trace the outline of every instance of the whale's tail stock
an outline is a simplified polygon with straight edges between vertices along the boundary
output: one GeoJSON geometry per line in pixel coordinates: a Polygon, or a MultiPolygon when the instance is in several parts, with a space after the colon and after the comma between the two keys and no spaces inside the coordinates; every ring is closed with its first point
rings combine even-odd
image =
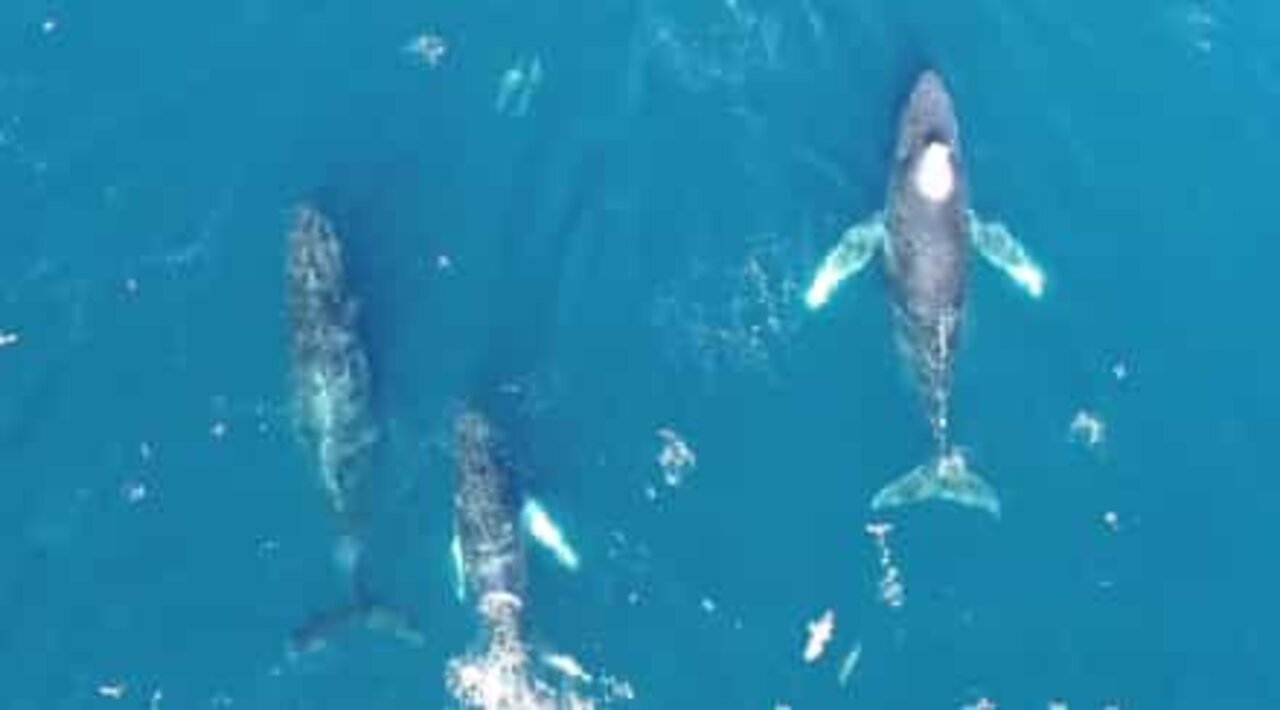
{"type": "Polygon", "coordinates": [[[985,511],[996,517],[1000,518],[1001,506],[995,489],[985,480],[969,468],[960,451],[952,450],[890,482],[875,495],[871,504],[873,511],[913,504],[928,500],[942,500],[985,511]]]}

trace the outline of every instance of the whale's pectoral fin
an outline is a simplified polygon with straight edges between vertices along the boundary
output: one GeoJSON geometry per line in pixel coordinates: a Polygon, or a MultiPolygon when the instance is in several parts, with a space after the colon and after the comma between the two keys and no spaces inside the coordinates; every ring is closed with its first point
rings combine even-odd
{"type": "Polygon", "coordinates": [[[873,499],[871,507],[876,510],[907,505],[933,499],[948,501],[964,506],[986,511],[996,517],[1000,517],[1000,503],[994,488],[973,471],[969,470],[961,453],[953,452],[925,465],[920,466],[882,488],[873,499]]]}
{"type": "Polygon", "coordinates": [[[848,228],[834,248],[828,253],[817,271],[804,299],[809,309],[816,310],[823,306],[842,282],[865,267],[885,241],[887,232],[881,215],[877,214],[870,219],[848,228]]]}
{"type": "Polygon", "coordinates": [[[576,571],[580,564],[579,556],[565,535],[562,528],[551,516],[537,499],[530,497],[525,501],[520,514],[521,524],[533,540],[552,554],[561,566],[571,571],[576,571]]]}
{"type": "Polygon", "coordinates": [[[450,550],[450,556],[455,595],[459,602],[464,601],[466,597],[466,568],[459,536],[455,534],[451,539],[450,550]]]}
{"type": "Polygon", "coordinates": [[[970,234],[976,248],[988,262],[1005,273],[1009,277],[1025,292],[1034,298],[1040,298],[1044,292],[1046,278],[1042,269],[1037,265],[1028,252],[1016,239],[1004,224],[998,222],[984,223],[971,213],[970,218],[970,234]]]}

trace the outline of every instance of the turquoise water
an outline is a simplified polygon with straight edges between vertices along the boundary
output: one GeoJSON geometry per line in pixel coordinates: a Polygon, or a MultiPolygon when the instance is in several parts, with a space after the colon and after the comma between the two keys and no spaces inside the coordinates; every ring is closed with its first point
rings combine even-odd
{"type": "MultiPolygon", "coordinates": [[[[464,399],[485,401],[511,441],[522,479],[559,518],[584,557],[574,574],[531,552],[530,634],[537,647],[572,654],[592,673],[630,684],[638,708],[956,708],[986,697],[1001,707],[1276,708],[1274,467],[1265,455],[1277,426],[1273,298],[1276,138],[1280,115],[1280,15],[1266,2],[1015,3],[673,2],[373,4],[253,0],[209,4],[10,2],[0,12],[0,332],[17,338],[0,349],[0,660],[5,708],[433,708],[447,703],[442,667],[476,638],[474,619],[453,597],[446,553],[451,527],[449,417],[464,399]],[[898,108],[918,70],[929,64],[944,72],[958,103],[975,209],[1007,223],[1049,271],[1047,296],[1033,303],[985,264],[975,264],[956,394],[956,435],[1003,496],[1003,520],[938,505],[872,517],[869,497],[928,452],[928,432],[891,343],[882,277],[862,275],[816,315],[799,301],[814,266],[844,227],[880,207],[898,108]],[[419,650],[358,630],[296,663],[284,658],[284,638],[303,617],[342,598],[322,494],[290,427],[282,265],[289,207],[304,199],[321,207],[344,235],[376,383],[377,513],[369,551],[374,587],[419,618],[430,640],[419,650]],[[906,603],[885,603],[879,550],[864,526],[885,520],[906,603]],[[668,427],[696,452],[696,466],[670,486],[657,461],[668,427]],[[806,622],[834,610],[836,636],[817,664],[802,661],[806,622]],[[1106,439],[1091,448],[1070,433],[1078,411],[1106,422],[1106,439]],[[444,43],[435,63],[411,48],[424,35],[444,43]],[[859,644],[859,663],[842,686],[839,660],[859,644]],[[525,75],[504,98],[502,77],[513,68],[525,75]]],[[[585,693],[616,696],[599,679],[585,693]]]]}

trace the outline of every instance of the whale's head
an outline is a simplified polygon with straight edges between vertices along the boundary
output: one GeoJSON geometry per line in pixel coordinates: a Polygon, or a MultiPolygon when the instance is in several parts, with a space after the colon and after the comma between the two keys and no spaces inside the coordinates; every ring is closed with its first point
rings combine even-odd
{"type": "Polygon", "coordinates": [[[917,80],[909,97],[901,119],[896,153],[901,171],[914,193],[929,202],[939,203],[949,200],[962,186],[963,177],[961,163],[958,126],[951,97],[940,76],[935,71],[925,71],[917,80]]]}
{"type": "Polygon", "coordinates": [[[956,179],[956,171],[951,147],[943,142],[934,141],[927,144],[918,157],[913,173],[913,181],[916,191],[931,202],[940,203],[950,198],[955,189],[956,179]]]}

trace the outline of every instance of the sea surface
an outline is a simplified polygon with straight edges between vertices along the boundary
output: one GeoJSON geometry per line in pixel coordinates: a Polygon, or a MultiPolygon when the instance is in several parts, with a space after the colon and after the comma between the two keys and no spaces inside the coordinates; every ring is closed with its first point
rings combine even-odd
{"type": "Polygon", "coordinates": [[[591,676],[573,690],[603,706],[647,708],[996,708],[1259,709],[1280,707],[1278,503],[1280,195],[1280,7],[1273,2],[602,0],[593,2],[5,1],[0,19],[0,706],[9,710],[247,708],[436,708],[452,706],[443,668],[477,643],[475,613],[455,598],[447,552],[453,527],[451,417],[480,402],[508,442],[513,475],[552,512],[583,558],[575,573],[531,546],[527,636],[535,653],[572,655],[591,676]],[[1001,519],[942,503],[873,514],[870,496],[930,454],[929,429],[895,346],[880,264],[846,284],[822,311],[807,311],[801,297],[819,261],[845,228],[882,207],[898,112],[915,76],[926,66],[940,70],[956,98],[974,209],[1007,224],[1047,271],[1048,289],[1038,302],[975,259],[954,395],[954,435],[1002,497],[1001,519]],[[299,659],[284,653],[289,631],[345,594],[332,560],[336,526],[292,421],[283,253],[293,207],[305,202],[328,214],[342,238],[374,380],[376,510],[368,543],[370,586],[417,618],[428,640],[418,649],[358,627],[299,659]],[[820,659],[803,659],[808,625],[831,610],[835,633],[820,659]]]}

